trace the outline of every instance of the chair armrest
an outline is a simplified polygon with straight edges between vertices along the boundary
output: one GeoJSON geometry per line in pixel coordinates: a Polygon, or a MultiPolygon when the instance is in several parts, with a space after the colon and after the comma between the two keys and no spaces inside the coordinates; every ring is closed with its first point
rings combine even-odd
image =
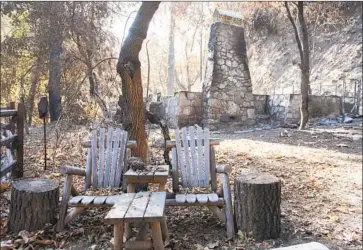
{"type": "Polygon", "coordinates": [[[75,175],[82,176],[86,176],[86,170],[82,168],[71,166],[60,166],[59,169],[62,174],[75,175]]]}
{"type": "Polygon", "coordinates": [[[231,167],[227,165],[217,165],[216,167],[216,171],[217,173],[221,173],[230,174],[231,170],[232,172],[232,167],[231,167]]]}

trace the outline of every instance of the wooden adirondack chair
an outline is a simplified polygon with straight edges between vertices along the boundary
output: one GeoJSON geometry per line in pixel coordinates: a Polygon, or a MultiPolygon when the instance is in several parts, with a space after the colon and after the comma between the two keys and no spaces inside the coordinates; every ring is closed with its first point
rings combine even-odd
{"type": "MultiPolygon", "coordinates": [[[[64,186],[62,199],[61,203],[59,220],[57,226],[57,231],[61,231],[65,225],[75,218],[79,214],[88,208],[97,207],[113,207],[115,200],[115,196],[94,196],[78,195],[71,198],[72,181],[73,175],[85,176],[85,181],[84,192],[90,187],[96,188],[101,187],[120,187],[123,173],[127,170],[125,166],[127,154],[126,149],[136,146],[136,142],[127,142],[127,132],[123,131],[119,128],[109,128],[107,134],[107,139],[105,133],[105,128],[100,128],[98,132],[97,130],[92,131],[92,136],[91,141],[82,143],[83,146],[88,148],[87,157],[87,164],[85,169],[71,166],[60,166],[60,172],[66,175],[66,181],[64,186]],[[67,214],[68,207],[74,208],[67,214]]],[[[125,191],[126,187],[123,182],[123,188],[125,191]]]]}
{"type": "Polygon", "coordinates": [[[192,127],[177,129],[175,142],[168,142],[167,146],[172,147],[172,166],[173,190],[175,198],[167,198],[166,205],[171,206],[206,206],[223,221],[226,223],[228,239],[234,238],[235,232],[231,197],[231,193],[229,181],[229,174],[232,169],[225,166],[216,166],[215,161],[215,153],[214,146],[219,144],[219,140],[210,140],[209,128],[202,129],[200,126],[192,127]],[[198,194],[194,193],[186,194],[180,194],[179,184],[184,188],[192,188],[201,187],[210,188],[211,192],[207,194],[198,194]],[[223,195],[217,195],[217,172],[221,176],[223,195]]]}

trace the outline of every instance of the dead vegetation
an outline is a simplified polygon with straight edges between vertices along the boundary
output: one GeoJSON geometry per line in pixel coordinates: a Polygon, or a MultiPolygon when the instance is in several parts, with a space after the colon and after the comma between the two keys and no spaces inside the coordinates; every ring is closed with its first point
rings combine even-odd
{"type": "MultiPolygon", "coordinates": [[[[348,134],[361,134],[361,122],[346,126],[316,126],[306,131],[279,128],[246,130],[215,133],[213,136],[223,139],[216,151],[216,159],[218,163],[227,164],[233,167],[231,179],[232,195],[234,175],[249,172],[269,172],[282,180],[282,233],[279,239],[257,243],[240,233],[236,242],[227,242],[224,237],[225,226],[205,208],[171,207],[166,209],[171,240],[169,245],[170,249],[267,249],[275,246],[296,244],[304,242],[317,241],[327,245],[331,249],[360,249],[362,242],[362,198],[361,161],[362,139],[354,140],[348,134]],[[281,130],[286,130],[289,136],[281,137],[281,130]],[[345,147],[337,147],[343,143],[345,147]]],[[[1,183],[1,233],[2,249],[107,249],[112,235],[112,228],[102,222],[106,209],[88,210],[66,228],[63,232],[55,234],[51,225],[38,232],[22,232],[17,235],[7,234],[6,228],[10,197],[10,187],[7,181],[1,183]]],[[[57,149],[51,152],[54,156],[54,160],[50,158],[47,170],[43,171],[42,142],[42,127],[31,127],[30,136],[26,136],[25,155],[25,177],[43,177],[57,180],[63,188],[64,177],[59,174],[57,166],[65,164],[85,165],[85,153],[80,146],[80,141],[88,138],[89,129],[84,126],[71,126],[61,139],[57,149]]],[[[163,162],[162,147],[152,148],[152,161],[163,162]]],[[[153,140],[163,136],[156,130],[149,133],[153,140]]],[[[75,179],[78,190],[82,190],[83,179],[75,179]]],[[[48,134],[50,149],[54,140],[54,135],[48,134]]],[[[120,190],[103,190],[108,194],[116,193],[120,190]]],[[[167,190],[171,191],[171,183],[167,183],[167,190]]],[[[51,124],[49,131],[54,131],[51,124]]]]}

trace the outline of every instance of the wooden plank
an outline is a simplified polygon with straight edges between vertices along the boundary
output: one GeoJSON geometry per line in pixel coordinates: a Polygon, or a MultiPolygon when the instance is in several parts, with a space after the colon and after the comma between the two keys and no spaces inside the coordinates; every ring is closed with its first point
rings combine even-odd
{"type": "Polygon", "coordinates": [[[210,169],[211,187],[212,191],[215,192],[217,191],[217,182],[216,169],[215,152],[214,146],[210,146],[210,169]]]}
{"type": "Polygon", "coordinates": [[[214,202],[208,202],[204,204],[198,203],[200,202],[190,203],[182,202],[177,202],[176,199],[166,199],[166,206],[222,206],[226,203],[225,202],[223,198],[219,198],[218,201],[214,202]]]}
{"type": "Polygon", "coordinates": [[[112,187],[114,186],[114,183],[117,170],[116,168],[117,166],[117,159],[119,150],[120,138],[121,131],[120,128],[116,128],[115,135],[115,147],[113,147],[112,157],[111,166],[111,173],[109,182],[109,186],[112,187]]]}
{"type": "Polygon", "coordinates": [[[176,194],[175,198],[176,202],[181,203],[185,203],[186,201],[186,195],[184,194],[176,194]]]}
{"type": "Polygon", "coordinates": [[[204,160],[203,149],[203,144],[202,146],[203,140],[203,132],[202,128],[198,126],[197,129],[197,140],[198,158],[198,186],[204,187],[205,186],[204,175],[204,171],[203,164],[204,160]]]}
{"type": "Polygon", "coordinates": [[[96,188],[98,187],[98,180],[97,173],[98,175],[97,160],[97,150],[96,146],[97,134],[97,130],[93,130],[92,133],[92,145],[91,149],[92,153],[91,152],[92,158],[91,156],[92,168],[92,179],[93,187],[96,188]]]}
{"type": "MultiPolygon", "coordinates": [[[[172,140],[168,140],[166,143],[166,147],[168,148],[172,148],[176,147],[176,141],[172,140]]],[[[210,143],[208,144],[213,145],[219,145],[221,140],[222,139],[215,138],[211,138],[210,141],[210,143]]],[[[200,128],[202,127],[198,127],[197,130],[200,128]]]]}
{"type": "Polygon", "coordinates": [[[86,169],[85,186],[84,191],[85,191],[91,186],[92,172],[92,161],[91,163],[92,156],[92,152],[90,148],[88,149],[87,150],[87,158],[86,169]]]}
{"type": "Polygon", "coordinates": [[[17,161],[16,160],[11,163],[5,166],[3,166],[5,165],[1,166],[0,171],[0,177],[4,176],[9,172],[10,172],[15,165],[16,165],[17,161]]]}
{"type": "Polygon", "coordinates": [[[86,196],[74,196],[76,197],[72,197],[69,201],[68,204],[75,205],[81,203],[82,199],[86,196]]]}
{"type": "Polygon", "coordinates": [[[206,194],[196,194],[196,198],[199,203],[204,204],[208,202],[208,195],[206,194]]]}
{"type": "Polygon", "coordinates": [[[106,200],[108,197],[109,196],[99,196],[95,197],[95,198],[93,202],[93,204],[98,205],[105,204],[106,200]]]}
{"type": "Polygon", "coordinates": [[[196,136],[194,128],[194,126],[190,126],[189,128],[189,132],[190,140],[189,139],[190,145],[191,159],[191,163],[192,181],[193,179],[192,183],[193,187],[197,187],[199,185],[198,176],[198,167],[196,155],[196,148],[195,146],[196,136]]]}
{"type": "Polygon", "coordinates": [[[226,218],[227,236],[229,239],[234,238],[235,234],[234,220],[233,217],[232,202],[231,193],[229,179],[227,174],[221,174],[222,183],[223,189],[223,193],[225,201],[226,218]]]}
{"type": "Polygon", "coordinates": [[[0,144],[0,146],[6,146],[10,144],[16,140],[17,139],[17,135],[15,134],[16,135],[12,135],[8,137],[1,139],[0,144]]]}
{"type": "Polygon", "coordinates": [[[187,203],[195,203],[196,201],[196,195],[194,194],[188,194],[187,193],[186,198],[187,203]]]}
{"type": "Polygon", "coordinates": [[[203,132],[204,136],[203,135],[204,143],[204,158],[205,156],[204,163],[204,175],[205,173],[204,180],[204,187],[208,187],[209,185],[210,167],[210,162],[209,153],[210,155],[209,149],[210,151],[209,142],[209,128],[205,128],[203,132]]]}
{"type": "Polygon", "coordinates": [[[187,179],[185,167],[183,155],[183,151],[181,145],[180,137],[180,133],[179,129],[176,129],[175,134],[176,141],[176,145],[178,161],[178,168],[181,174],[181,176],[182,186],[187,185],[187,179]]]}
{"type": "Polygon", "coordinates": [[[95,196],[84,196],[84,197],[81,202],[82,204],[87,205],[93,203],[93,201],[95,198],[95,196]]]}
{"type": "Polygon", "coordinates": [[[153,245],[154,249],[162,250],[164,249],[164,245],[162,240],[162,236],[160,222],[152,222],[151,225],[152,237],[153,245]]]}
{"type": "Polygon", "coordinates": [[[167,165],[158,165],[153,174],[154,178],[154,179],[161,178],[167,178],[169,175],[169,166],[167,165]]]}
{"type": "Polygon", "coordinates": [[[217,194],[215,193],[210,193],[212,194],[208,194],[208,199],[210,202],[214,202],[218,201],[219,198],[217,194]]]}
{"type": "Polygon", "coordinates": [[[133,199],[131,204],[124,217],[125,222],[138,222],[143,220],[143,217],[148,204],[149,198],[151,193],[149,192],[138,192],[140,193],[136,193],[134,199],[133,199]]]}
{"type": "Polygon", "coordinates": [[[17,110],[15,109],[0,109],[0,117],[6,117],[13,116],[17,115],[17,110]]]}
{"type": "Polygon", "coordinates": [[[120,195],[116,195],[108,196],[105,202],[105,204],[112,205],[116,204],[118,201],[124,197],[124,195],[123,193],[120,197],[120,195]]]}
{"type": "Polygon", "coordinates": [[[99,142],[100,140],[99,155],[99,167],[98,180],[98,184],[100,187],[104,187],[104,176],[105,166],[104,162],[105,150],[104,146],[105,144],[105,128],[100,128],[100,135],[99,142]]]}
{"type": "Polygon", "coordinates": [[[189,187],[193,187],[192,182],[192,174],[190,166],[189,145],[188,147],[188,144],[187,131],[185,127],[183,127],[182,130],[182,137],[184,153],[185,161],[185,165],[180,167],[184,167],[187,178],[187,180],[186,185],[189,187]]]}
{"type": "Polygon", "coordinates": [[[71,175],[67,175],[66,178],[66,182],[64,185],[61,203],[60,206],[59,219],[56,227],[57,232],[63,230],[66,216],[67,212],[68,202],[70,197],[72,184],[73,176],[71,175]]]}
{"type": "Polygon", "coordinates": [[[149,202],[145,211],[144,218],[144,222],[160,221],[161,217],[162,219],[164,215],[165,202],[166,196],[166,192],[152,192],[149,199],[149,202]]]}
{"type": "Polygon", "coordinates": [[[121,177],[124,169],[126,152],[127,134],[127,132],[126,131],[122,131],[121,139],[120,144],[120,152],[117,170],[115,178],[115,186],[118,187],[120,186],[121,181],[121,177]]]}
{"type": "MultiPolygon", "coordinates": [[[[137,142],[132,140],[129,140],[127,143],[127,148],[132,149],[132,148],[136,148],[137,146],[137,142]]],[[[81,146],[84,148],[91,148],[91,140],[81,141],[81,146]]],[[[100,145],[99,144],[99,140],[97,143],[97,147],[98,149],[100,145]]],[[[113,147],[114,143],[114,142],[113,140],[110,147],[113,147]]],[[[107,148],[108,146],[106,143],[105,147],[107,148]]]]}
{"type": "MultiPolygon", "coordinates": [[[[111,224],[122,223],[127,212],[132,203],[133,200],[136,194],[134,193],[124,193],[126,194],[122,194],[111,209],[106,216],[104,220],[106,223],[111,224]]],[[[106,201],[107,202],[108,198],[106,201]]]]}
{"type": "Polygon", "coordinates": [[[179,191],[179,177],[177,161],[177,153],[176,148],[172,148],[172,179],[173,191],[174,193],[178,193],[179,191]]]}
{"type": "Polygon", "coordinates": [[[108,128],[107,140],[106,157],[105,173],[104,178],[104,186],[108,186],[109,184],[110,175],[111,167],[111,157],[112,149],[111,144],[112,146],[113,128],[111,127],[108,128]]]}
{"type": "Polygon", "coordinates": [[[124,227],[123,223],[118,223],[120,224],[114,224],[114,250],[122,250],[123,248],[123,235],[124,227]]]}

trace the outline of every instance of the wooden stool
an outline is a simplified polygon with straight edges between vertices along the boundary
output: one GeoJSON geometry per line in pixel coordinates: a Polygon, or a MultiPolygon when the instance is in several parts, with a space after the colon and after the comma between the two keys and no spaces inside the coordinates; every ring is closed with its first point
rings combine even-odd
{"type": "Polygon", "coordinates": [[[114,225],[114,250],[120,250],[124,248],[129,249],[147,249],[154,248],[155,250],[164,249],[164,245],[163,240],[168,242],[168,233],[164,211],[166,195],[166,192],[142,192],[138,193],[126,193],[119,196],[115,204],[105,218],[106,223],[114,225]],[[131,223],[141,223],[143,224],[136,236],[135,242],[128,239],[132,236],[128,225],[131,223]],[[149,224],[151,227],[152,240],[148,240],[146,235],[149,224]],[[125,233],[126,242],[124,242],[123,237],[125,233]]]}
{"type": "Polygon", "coordinates": [[[135,191],[135,184],[156,183],[160,184],[159,185],[159,191],[165,191],[165,185],[167,181],[167,179],[169,175],[169,166],[167,165],[161,165],[156,167],[154,171],[139,171],[137,172],[131,169],[128,170],[124,175],[124,180],[126,181],[127,185],[127,192],[130,193],[134,193],[135,191]]]}

